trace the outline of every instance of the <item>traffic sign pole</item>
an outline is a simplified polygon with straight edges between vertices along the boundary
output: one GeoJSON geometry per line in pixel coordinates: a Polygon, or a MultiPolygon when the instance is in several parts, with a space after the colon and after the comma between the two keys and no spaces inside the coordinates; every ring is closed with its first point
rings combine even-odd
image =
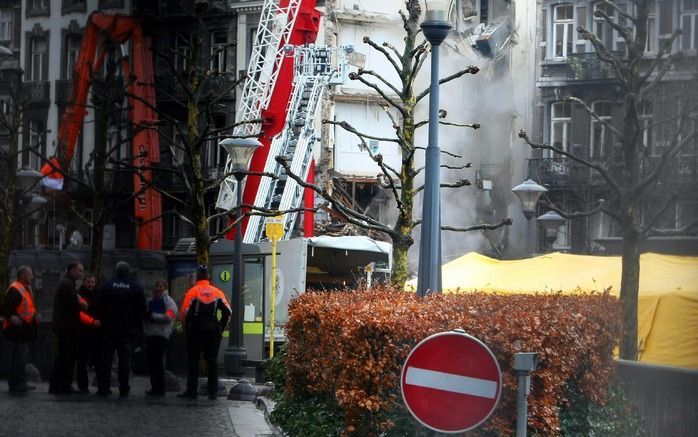
{"type": "Polygon", "coordinates": [[[275,320],[275,302],[276,288],[277,266],[277,240],[283,236],[284,229],[283,225],[284,221],[282,215],[278,215],[273,217],[267,217],[265,224],[265,232],[272,242],[272,260],[270,304],[270,336],[269,357],[273,359],[274,353],[274,342],[275,320]]]}
{"type": "Polygon", "coordinates": [[[421,341],[409,354],[403,367],[401,378],[401,390],[405,404],[412,415],[425,426],[436,431],[446,433],[461,433],[477,427],[489,417],[498,403],[501,391],[501,372],[496,359],[490,350],[479,340],[465,333],[452,331],[433,335],[421,341]]]}

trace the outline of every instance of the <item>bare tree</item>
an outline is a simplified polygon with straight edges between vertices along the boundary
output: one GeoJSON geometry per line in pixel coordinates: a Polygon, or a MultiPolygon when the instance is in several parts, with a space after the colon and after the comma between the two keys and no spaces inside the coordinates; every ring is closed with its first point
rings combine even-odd
{"type": "Polygon", "coordinates": [[[177,44],[161,44],[154,49],[154,58],[164,67],[155,83],[159,101],[157,111],[161,121],[160,129],[161,147],[169,159],[154,169],[153,187],[159,191],[166,202],[173,206],[163,213],[174,215],[189,226],[196,242],[196,258],[198,264],[208,264],[210,246],[215,240],[224,236],[232,227],[232,223],[228,223],[228,216],[232,211],[213,212],[208,210],[218,192],[221,181],[228,175],[222,174],[223,162],[206,162],[207,154],[218,148],[218,141],[235,126],[226,118],[222,124],[216,117],[225,116],[225,111],[233,100],[235,89],[244,78],[235,78],[234,74],[226,72],[227,52],[232,50],[234,43],[219,44],[207,52],[203,37],[206,33],[207,22],[222,12],[215,4],[200,3],[185,11],[181,17],[148,17],[157,26],[169,26],[177,44]],[[217,221],[227,224],[215,227],[217,221]],[[168,101],[170,106],[160,103],[168,101]]]}
{"type": "Polygon", "coordinates": [[[0,138],[6,137],[6,147],[0,147],[0,293],[4,293],[9,281],[9,258],[12,244],[23,221],[35,212],[21,206],[21,200],[29,194],[29,190],[23,190],[18,183],[17,174],[19,167],[20,156],[23,152],[19,147],[19,141],[26,123],[25,113],[30,97],[23,83],[23,72],[18,66],[14,66],[14,61],[4,61],[2,72],[3,89],[7,91],[5,100],[0,101],[0,138]]]}
{"type": "MultiPolygon", "coordinates": [[[[413,229],[421,223],[421,219],[414,219],[415,197],[424,187],[415,185],[417,177],[423,170],[415,165],[415,155],[426,148],[415,143],[415,130],[427,125],[429,120],[417,120],[415,112],[418,104],[429,95],[429,89],[415,90],[415,82],[430,51],[429,43],[421,37],[420,20],[422,10],[419,0],[406,0],[405,11],[399,11],[405,33],[403,48],[399,48],[387,42],[379,43],[366,36],[363,40],[370,48],[385,58],[399,77],[400,83],[392,83],[376,70],[360,69],[348,77],[352,80],[362,83],[380,96],[383,108],[390,119],[395,133],[395,137],[382,137],[360,131],[345,121],[322,120],[325,124],[338,126],[358,137],[361,147],[380,168],[379,178],[382,182],[382,187],[390,192],[394,200],[398,215],[395,224],[385,224],[343,201],[329,186],[325,187],[307,183],[292,173],[284,156],[276,158],[288,174],[302,186],[313,190],[324,198],[331,206],[333,210],[347,222],[362,228],[385,233],[393,242],[393,263],[392,282],[399,287],[403,287],[408,277],[408,251],[414,242],[412,235],[413,229]],[[392,168],[380,154],[373,154],[367,144],[367,140],[378,140],[397,144],[401,152],[401,168],[392,168]]],[[[483,224],[465,228],[441,227],[444,231],[470,231],[496,228],[511,223],[511,219],[505,219],[496,225],[483,224]]],[[[441,79],[440,84],[447,83],[468,74],[475,74],[480,70],[475,66],[469,66],[441,79]]],[[[447,122],[445,111],[441,111],[439,123],[448,125],[478,129],[480,124],[471,124],[447,122]]],[[[441,183],[442,188],[458,188],[471,185],[467,178],[451,183],[441,183]]],[[[448,170],[460,170],[471,167],[469,162],[453,166],[441,165],[448,170]]],[[[463,157],[444,152],[457,159],[463,157]]]]}
{"type": "MultiPolygon", "coordinates": [[[[657,232],[667,233],[656,226],[669,207],[676,199],[674,195],[659,205],[652,194],[662,177],[676,160],[680,151],[696,137],[695,129],[686,122],[697,107],[685,108],[664,122],[671,121],[674,125],[673,133],[661,152],[652,156],[644,139],[646,130],[658,127],[643,124],[641,117],[642,106],[649,102],[661,100],[657,93],[669,71],[682,59],[680,54],[672,53],[672,47],[682,31],[678,30],[661,42],[656,54],[649,59],[645,50],[648,36],[648,9],[650,2],[644,0],[630,1],[627,10],[618,2],[605,0],[600,2],[604,6],[595,8],[594,15],[609,25],[626,44],[623,52],[613,51],[593,33],[582,27],[578,28],[579,36],[591,43],[599,60],[610,68],[622,90],[622,121],[616,124],[600,116],[583,99],[568,95],[567,100],[581,106],[596,121],[612,132],[617,144],[617,159],[610,158],[601,161],[560,149],[550,145],[531,142],[524,130],[518,134],[534,149],[551,151],[585,167],[603,180],[607,188],[604,198],[598,198],[585,211],[565,211],[553,204],[548,205],[566,218],[580,218],[603,212],[619,224],[622,240],[622,268],[620,296],[623,312],[623,329],[620,350],[620,358],[632,360],[637,359],[637,313],[640,265],[640,246],[647,236],[657,232]]],[[[698,223],[694,222],[680,231],[687,231],[698,223]]]]}

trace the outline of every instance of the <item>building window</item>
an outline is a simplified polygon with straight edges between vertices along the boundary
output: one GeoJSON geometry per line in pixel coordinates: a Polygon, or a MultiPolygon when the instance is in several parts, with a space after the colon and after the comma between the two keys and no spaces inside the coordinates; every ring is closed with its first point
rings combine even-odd
{"type": "Polygon", "coordinates": [[[26,14],[28,17],[37,16],[50,15],[49,4],[50,6],[50,0],[27,0],[27,5],[26,14]]]}
{"type": "Polygon", "coordinates": [[[175,37],[175,67],[178,72],[182,72],[186,71],[191,51],[191,47],[188,36],[182,35],[180,34],[175,37]]]}
{"type": "Polygon", "coordinates": [[[590,158],[604,158],[607,154],[611,145],[613,144],[612,132],[604,123],[611,123],[611,103],[607,101],[592,102],[592,111],[598,118],[591,116],[591,141],[590,158]]]}
{"type": "MultiPolygon", "coordinates": [[[[5,42],[11,42],[13,38],[14,26],[13,28],[14,11],[11,9],[0,9],[0,41],[5,42]]],[[[10,48],[13,44],[9,44],[10,48]]]]}
{"type": "Polygon", "coordinates": [[[696,163],[695,159],[698,155],[698,112],[691,112],[687,117],[685,123],[686,127],[680,138],[687,138],[683,135],[689,136],[687,143],[682,146],[681,153],[682,157],[690,157],[690,160],[684,160],[683,162],[686,172],[696,172],[696,163]]]}
{"type": "Polygon", "coordinates": [[[210,44],[211,50],[210,54],[211,66],[211,70],[215,72],[222,73],[227,72],[228,60],[228,45],[227,30],[216,30],[211,33],[211,39],[210,44]]]}
{"type": "MultiPolygon", "coordinates": [[[[567,102],[556,102],[551,105],[551,118],[550,143],[553,147],[564,151],[568,151],[571,137],[571,126],[572,122],[571,113],[571,104],[567,102]]],[[[546,150],[543,155],[548,158],[553,157],[550,151],[546,150]]]]}
{"type": "Polygon", "coordinates": [[[681,10],[680,20],[682,32],[681,39],[681,48],[684,50],[695,50],[698,46],[698,0],[682,0],[681,5],[682,5],[681,10]]]}
{"type": "Polygon", "coordinates": [[[31,71],[29,76],[31,81],[44,81],[48,80],[48,41],[44,38],[32,38],[30,44],[30,67],[31,71]]]}
{"type": "Polygon", "coordinates": [[[695,221],[698,216],[698,201],[676,201],[676,221],[675,226],[677,230],[684,227],[695,221]]]}
{"type": "Polygon", "coordinates": [[[65,14],[79,12],[86,12],[86,0],[63,0],[62,5],[62,14],[65,14]]]}
{"type": "Polygon", "coordinates": [[[82,36],[78,35],[71,34],[66,36],[65,45],[65,65],[64,78],[69,80],[73,78],[73,74],[76,62],[80,51],[81,43],[81,37],[82,36]]]}
{"type": "Polygon", "coordinates": [[[657,29],[658,24],[656,16],[656,9],[655,0],[648,1],[647,33],[647,37],[645,51],[651,53],[656,53],[658,48],[658,44],[657,29]]]}
{"type": "Polygon", "coordinates": [[[652,102],[646,100],[641,102],[638,108],[638,113],[640,121],[640,125],[642,132],[643,145],[646,150],[652,151],[654,147],[653,132],[654,115],[652,102]]]}
{"type": "Polygon", "coordinates": [[[554,54],[554,58],[559,59],[564,59],[573,51],[574,31],[573,12],[575,8],[571,5],[564,4],[555,6],[553,10],[553,28],[554,54]]]}
{"type": "Polygon", "coordinates": [[[602,17],[597,17],[594,12],[599,11],[603,12],[612,19],[614,16],[614,10],[612,6],[603,2],[598,2],[594,4],[593,27],[594,34],[603,44],[608,50],[612,50],[613,38],[613,30],[610,24],[602,17]]]}
{"type": "Polygon", "coordinates": [[[29,124],[28,141],[24,148],[22,159],[22,164],[38,170],[41,162],[41,155],[45,155],[45,134],[46,134],[43,121],[37,120],[30,120],[29,124]]]}
{"type": "MultiPolygon", "coordinates": [[[[226,161],[227,154],[223,148],[218,145],[219,142],[222,138],[215,137],[208,140],[206,157],[204,162],[209,169],[209,177],[217,179],[219,170],[222,171],[226,161]]],[[[215,115],[213,118],[214,129],[218,130],[225,127],[225,115],[215,115]]]]}

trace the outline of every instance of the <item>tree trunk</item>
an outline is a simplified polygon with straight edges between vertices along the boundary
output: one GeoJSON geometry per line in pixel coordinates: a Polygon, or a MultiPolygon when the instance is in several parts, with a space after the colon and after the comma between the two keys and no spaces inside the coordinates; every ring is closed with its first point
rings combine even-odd
{"type": "Polygon", "coordinates": [[[397,241],[393,240],[392,271],[391,282],[399,290],[403,289],[407,280],[409,272],[408,259],[408,251],[412,243],[401,241],[397,241]]]}
{"type": "Polygon", "coordinates": [[[13,234],[12,230],[13,222],[12,217],[9,213],[2,222],[2,227],[0,230],[1,235],[0,242],[0,293],[4,293],[9,285],[9,261],[11,241],[13,234]]]}
{"type": "Polygon", "coordinates": [[[637,328],[639,279],[640,271],[640,259],[639,236],[637,231],[630,226],[623,232],[622,251],[622,268],[620,298],[621,302],[623,322],[621,342],[620,345],[620,358],[627,360],[637,360],[637,354],[638,326],[637,328]]]}
{"type": "Polygon", "coordinates": [[[8,185],[5,199],[4,199],[6,207],[0,230],[0,293],[4,293],[10,282],[9,267],[10,250],[14,236],[15,213],[15,192],[16,182],[15,178],[16,170],[10,163],[8,171],[8,185]]]}
{"type": "Polygon", "coordinates": [[[89,272],[99,279],[101,272],[103,249],[104,225],[101,220],[98,222],[94,223],[91,230],[90,261],[90,265],[89,272]]]}

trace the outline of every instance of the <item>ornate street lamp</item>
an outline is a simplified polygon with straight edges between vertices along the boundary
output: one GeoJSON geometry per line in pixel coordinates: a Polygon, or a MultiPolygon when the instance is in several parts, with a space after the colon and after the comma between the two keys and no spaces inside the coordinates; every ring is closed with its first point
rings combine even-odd
{"type": "Polygon", "coordinates": [[[237,206],[235,217],[236,222],[235,229],[233,278],[233,285],[230,302],[232,307],[232,312],[230,321],[228,347],[224,354],[224,367],[227,374],[240,375],[245,374],[239,360],[247,359],[243,336],[243,288],[244,282],[243,273],[242,250],[242,183],[246,175],[250,160],[255,150],[262,145],[258,140],[251,138],[227,138],[218,143],[229,155],[232,165],[233,174],[237,182],[236,186],[237,206]]]}
{"type": "Polygon", "coordinates": [[[547,189],[541,186],[531,179],[529,179],[513,188],[512,191],[521,201],[524,216],[527,220],[526,235],[526,255],[528,256],[532,253],[531,242],[531,234],[530,230],[531,224],[531,219],[536,215],[536,206],[539,199],[543,193],[548,191],[547,189]]]}
{"type": "Polygon", "coordinates": [[[566,220],[556,212],[551,210],[540,216],[536,220],[542,225],[545,231],[545,239],[546,241],[551,247],[554,242],[556,238],[558,229],[564,222],[566,220]]]}
{"type": "Polygon", "coordinates": [[[438,143],[439,109],[439,47],[449,33],[451,25],[447,20],[449,2],[442,0],[426,0],[426,19],[421,25],[425,37],[431,45],[431,67],[429,109],[429,124],[428,145],[425,155],[425,176],[420,245],[417,294],[424,297],[428,291],[435,292],[441,292],[442,287],[441,274],[441,231],[440,190],[440,149],[438,143]]]}
{"type": "Polygon", "coordinates": [[[39,180],[45,176],[40,172],[30,167],[24,167],[17,171],[16,175],[17,189],[23,194],[29,193],[39,180]]]}

